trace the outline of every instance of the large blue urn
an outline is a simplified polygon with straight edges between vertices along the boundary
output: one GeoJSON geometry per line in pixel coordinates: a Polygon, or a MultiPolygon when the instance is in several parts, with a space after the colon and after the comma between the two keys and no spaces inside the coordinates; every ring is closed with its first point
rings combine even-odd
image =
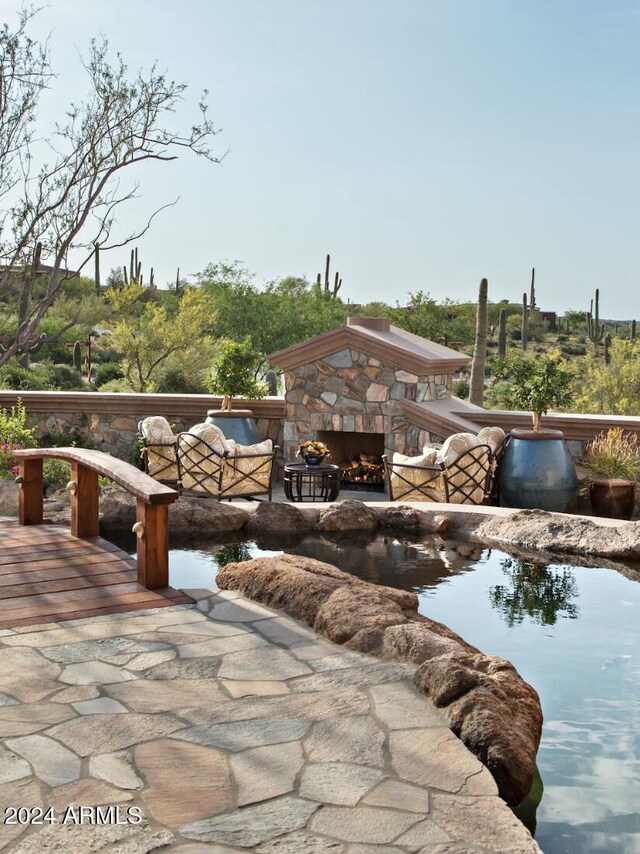
{"type": "Polygon", "coordinates": [[[253,416],[253,412],[249,410],[209,410],[207,414],[206,423],[219,427],[227,439],[232,439],[237,443],[243,445],[251,445],[261,441],[253,416]]]}
{"type": "Polygon", "coordinates": [[[565,511],[576,493],[577,477],[574,462],[567,448],[561,430],[542,430],[538,431],[513,429],[499,468],[498,479],[502,503],[507,507],[534,509],[561,512],[565,511]]]}

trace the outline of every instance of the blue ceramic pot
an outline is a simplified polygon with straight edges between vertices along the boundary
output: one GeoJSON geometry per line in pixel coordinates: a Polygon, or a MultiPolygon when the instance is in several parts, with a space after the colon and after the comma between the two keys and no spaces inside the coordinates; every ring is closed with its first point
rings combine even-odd
{"type": "Polygon", "coordinates": [[[304,454],[303,457],[305,464],[309,467],[313,467],[320,466],[324,459],[324,455],[304,454]]]}
{"type": "Polygon", "coordinates": [[[251,410],[231,410],[227,411],[211,410],[207,414],[206,423],[219,427],[227,439],[232,439],[237,443],[243,445],[251,445],[262,441],[257,429],[251,410]]]}
{"type": "Polygon", "coordinates": [[[577,489],[577,477],[574,462],[566,447],[561,431],[553,430],[534,431],[524,430],[513,430],[499,468],[498,479],[502,503],[508,507],[531,509],[535,508],[550,511],[562,512],[566,510],[577,489]]]}

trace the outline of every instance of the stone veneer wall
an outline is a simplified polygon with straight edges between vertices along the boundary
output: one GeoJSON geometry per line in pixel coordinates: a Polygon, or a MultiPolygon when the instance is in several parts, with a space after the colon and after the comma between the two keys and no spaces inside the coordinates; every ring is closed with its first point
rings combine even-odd
{"type": "MultiPolygon", "coordinates": [[[[27,410],[29,426],[35,427],[37,439],[46,439],[48,434],[64,434],[71,441],[76,438],[80,444],[90,444],[98,450],[104,451],[127,461],[131,461],[139,421],[150,415],[164,415],[177,431],[186,430],[195,424],[206,420],[207,410],[219,408],[222,398],[205,395],[135,394],[113,394],[66,392],[30,392],[0,391],[0,407],[11,408],[19,397],[27,410]]],[[[250,403],[255,416],[258,431],[262,438],[270,438],[281,447],[283,442],[283,398],[269,398],[250,403]]]]}
{"type": "Polygon", "coordinates": [[[353,348],[346,348],[323,358],[285,372],[285,389],[284,457],[289,461],[293,459],[299,443],[316,435],[318,431],[337,431],[357,433],[376,433],[385,435],[385,453],[396,451],[407,454],[419,453],[425,443],[437,438],[427,431],[408,422],[400,402],[405,399],[420,402],[449,397],[451,393],[452,376],[447,374],[419,376],[394,367],[353,348]]]}

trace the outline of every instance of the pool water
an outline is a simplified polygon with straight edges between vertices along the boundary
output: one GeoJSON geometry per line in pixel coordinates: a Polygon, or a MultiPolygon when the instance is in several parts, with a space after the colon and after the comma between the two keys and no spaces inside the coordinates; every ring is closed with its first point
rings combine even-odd
{"type": "Polygon", "coordinates": [[[622,575],[617,569],[535,564],[495,551],[437,539],[418,542],[392,536],[372,538],[352,535],[344,541],[312,536],[285,548],[264,548],[250,542],[171,551],[171,584],[175,587],[211,587],[219,568],[232,560],[289,552],[323,559],[368,581],[416,591],[420,601],[420,612],[449,626],[482,651],[508,658],[540,694],[545,721],[537,763],[545,790],[537,812],[536,839],[546,854],[597,852],[609,854],[640,852],[640,572],[629,566],[622,575]]]}

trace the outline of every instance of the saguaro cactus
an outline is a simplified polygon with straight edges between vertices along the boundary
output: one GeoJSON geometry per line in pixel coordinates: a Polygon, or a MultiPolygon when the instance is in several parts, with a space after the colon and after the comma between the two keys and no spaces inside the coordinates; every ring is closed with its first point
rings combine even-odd
{"type": "MultiPolygon", "coordinates": [[[[326,257],[324,284],[324,294],[326,298],[332,299],[336,299],[339,291],[342,285],[342,281],[337,271],[335,275],[333,287],[330,286],[330,256],[328,253],[326,257]]],[[[321,286],[322,282],[320,273],[317,274],[316,285],[321,286]]]]}
{"type": "Polygon", "coordinates": [[[488,291],[488,280],[484,277],[480,283],[477,309],[474,351],[471,370],[469,402],[479,406],[483,406],[485,372],[487,345],[487,333],[488,313],[487,309],[488,291]]]}
{"type": "Polygon", "coordinates": [[[81,374],[82,372],[82,362],[81,345],[79,341],[75,341],[73,348],[73,364],[76,371],[81,374]]]}
{"type": "Polygon", "coordinates": [[[635,342],[636,338],[636,321],[634,318],[631,322],[630,337],[631,342],[635,342]]]}
{"type": "Polygon", "coordinates": [[[535,268],[532,268],[531,278],[530,295],[530,309],[531,313],[537,306],[536,304],[535,287],[535,268]]]}
{"type": "Polygon", "coordinates": [[[503,358],[506,357],[507,347],[507,339],[506,312],[504,308],[501,308],[499,315],[498,350],[498,356],[503,358]]]}
{"type": "Polygon", "coordinates": [[[529,311],[527,303],[527,295],[525,291],[522,301],[523,306],[522,319],[521,334],[522,350],[526,352],[528,344],[529,322],[529,311]]]}
{"type": "Polygon", "coordinates": [[[586,313],[587,329],[589,338],[597,349],[597,345],[601,342],[604,336],[605,324],[600,322],[599,309],[599,289],[595,290],[595,302],[591,299],[590,311],[586,313]]]}

